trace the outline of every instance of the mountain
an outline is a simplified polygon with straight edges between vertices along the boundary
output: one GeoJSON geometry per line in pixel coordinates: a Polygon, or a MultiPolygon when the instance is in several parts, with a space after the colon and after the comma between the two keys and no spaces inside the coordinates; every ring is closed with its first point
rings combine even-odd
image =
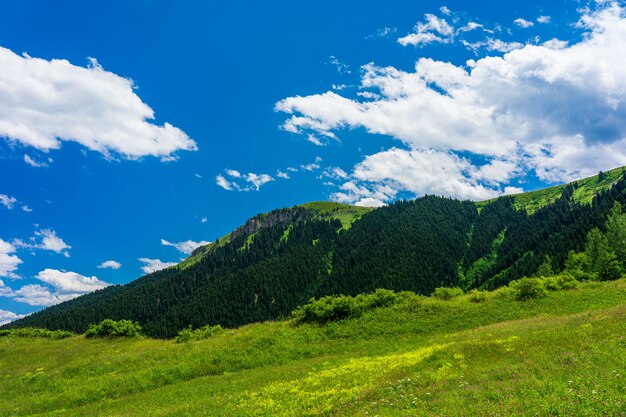
{"type": "Polygon", "coordinates": [[[524,276],[533,275],[541,266],[557,271],[562,269],[570,251],[582,252],[590,229],[604,227],[608,213],[616,202],[626,204],[626,181],[623,168],[617,169],[562,186],[475,203],[433,196],[398,202],[376,209],[357,207],[337,203],[317,202],[257,215],[228,235],[196,250],[189,258],[177,265],[145,276],[125,285],[109,287],[46,309],[5,326],[14,327],[34,326],[83,332],[89,324],[108,318],[137,320],[149,336],[172,338],[182,328],[216,323],[228,327],[283,317],[312,298],[330,294],[355,295],[380,288],[429,294],[441,286],[460,286],[467,290],[473,288],[492,289],[524,276]]]}

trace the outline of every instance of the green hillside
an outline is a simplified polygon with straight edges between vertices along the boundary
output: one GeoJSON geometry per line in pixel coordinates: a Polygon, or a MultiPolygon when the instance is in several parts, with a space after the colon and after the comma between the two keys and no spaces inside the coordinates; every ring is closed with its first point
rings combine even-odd
{"type": "MultiPolygon", "coordinates": [[[[316,202],[257,215],[219,241],[199,249],[181,264],[145,276],[122,286],[114,286],[56,305],[12,323],[4,327],[41,327],[83,333],[88,325],[106,319],[129,319],[139,322],[150,337],[170,338],[187,326],[220,325],[231,328],[250,323],[283,318],[310,298],[333,294],[358,294],[382,288],[428,295],[439,286],[459,286],[465,289],[495,289],[521,277],[534,275],[541,269],[557,272],[565,268],[570,252],[579,253],[585,249],[588,234],[596,228],[604,232],[608,214],[617,202],[626,207],[626,180],[618,170],[556,188],[493,200],[480,204],[428,195],[411,201],[401,201],[374,210],[335,203],[316,202]]],[[[626,249],[614,263],[609,260],[580,268],[606,277],[621,273],[626,261],[626,249]]]]}
{"type": "Polygon", "coordinates": [[[447,301],[404,293],[395,296],[391,305],[366,310],[360,317],[333,321],[327,324],[297,324],[287,321],[258,323],[219,333],[206,340],[184,343],[150,339],[88,339],[78,336],[60,340],[0,336],[0,416],[44,415],[83,416],[371,416],[599,415],[621,415],[626,412],[626,370],[626,279],[608,282],[584,282],[571,290],[549,291],[542,297],[520,302],[513,288],[503,288],[493,293],[470,294],[447,301]]]}
{"type": "MultiPolygon", "coordinates": [[[[575,181],[570,184],[574,187],[573,198],[576,203],[583,204],[590,204],[595,196],[601,192],[607,190],[616,182],[623,177],[626,168],[620,167],[591,177],[575,181]]],[[[539,209],[555,202],[562,194],[565,189],[569,184],[564,184],[543,189],[514,195],[512,196],[515,208],[526,210],[530,215],[539,209]]],[[[488,201],[477,203],[481,206],[492,202],[495,200],[486,200],[488,201]]]]}

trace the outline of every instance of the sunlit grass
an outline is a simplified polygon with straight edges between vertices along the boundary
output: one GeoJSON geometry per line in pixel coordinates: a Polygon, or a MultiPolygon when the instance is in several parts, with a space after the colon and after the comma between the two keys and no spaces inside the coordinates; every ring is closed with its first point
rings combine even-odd
{"type": "Polygon", "coordinates": [[[208,415],[212,416],[273,415],[407,416],[412,415],[617,415],[624,410],[626,355],[626,279],[606,283],[588,282],[570,291],[548,292],[544,298],[520,302],[503,295],[490,294],[482,303],[472,302],[470,294],[445,301],[427,297],[407,298],[407,302],[365,312],[362,316],[325,325],[294,325],[288,322],[267,322],[224,331],[205,340],[185,343],[147,339],[94,340],[77,337],[59,340],[0,337],[0,416],[57,413],[61,415],[208,415]]]}

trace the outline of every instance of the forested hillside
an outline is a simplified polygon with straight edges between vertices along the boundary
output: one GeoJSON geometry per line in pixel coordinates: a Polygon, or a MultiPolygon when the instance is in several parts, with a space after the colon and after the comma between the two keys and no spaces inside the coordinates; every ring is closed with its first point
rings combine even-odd
{"type": "MultiPolygon", "coordinates": [[[[135,320],[140,323],[148,335],[156,337],[171,337],[184,327],[217,324],[227,327],[282,317],[311,298],[331,294],[357,294],[383,288],[429,294],[439,286],[459,286],[467,290],[474,288],[492,289],[524,276],[531,276],[540,270],[561,271],[572,256],[570,252],[582,252],[594,227],[604,232],[607,216],[616,203],[626,203],[626,182],[620,169],[561,187],[479,203],[429,196],[410,201],[402,201],[374,210],[332,203],[314,203],[255,216],[243,226],[216,242],[200,249],[180,265],[150,274],[126,285],[110,287],[47,309],[10,324],[9,327],[34,326],[83,332],[88,325],[106,318],[135,320]]],[[[601,274],[606,274],[610,265],[609,261],[603,263],[601,274]]]]}

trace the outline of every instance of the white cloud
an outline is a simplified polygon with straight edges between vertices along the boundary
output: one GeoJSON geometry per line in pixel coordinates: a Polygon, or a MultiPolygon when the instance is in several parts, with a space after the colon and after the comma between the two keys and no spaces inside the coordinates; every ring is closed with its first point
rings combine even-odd
{"type": "Polygon", "coordinates": [[[181,130],[167,123],[161,126],[151,123],[154,118],[154,111],[137,96],[133,81],[104,70],[94,58],[87,67],[76,66],[66,60],[58,59],[48,60],[17,55],[7,48],[0,48],[0,136],[17,143],[44,151],[60,148],[62,141],[76,142],[89,149],[108,155],[114,153],[132,159],[148,156],[168,157],[178,150],[197,150],[196,144],[181,130]]]}
{"type": "Polygon", "coordinates": [[[541,24],[547,24],[551,22],[551,16],[542,15],[542,16],[537,17],[536,21],[541,24]]]}
{"type": "Polygon", "coordinates": [[[163,262],[159,259],[139,258],[139,261],[145,264],[145,265],[141,267],[142,271],[147,274],[160,270],[173,266],[178,264],[175,262],[163,262]]]}
{"type": "Polygon", "coordinates": [[[321,174],[325,177],[331,178],[337,180],[344,180],[349,178],[349,175],[344,170],[339,167],[329,167],[321,174]]]}
{"type": "Polygon", "coordinates": [[[315,163],[310,163],[308,164],[304,164],[300,166],[301,169],[310,172],[319,169],[321,166],[319,164],[315,163]]]}
{"type": "Polygon", "coordinates": [[[239,191],[249,191],[254,190],[258,191],[261,187],[267,183],[275,180],[273,177],[267,174],[261,174],[251,173],[243,174],[235,170],[228,169],[226,171],[226,176],[220,174],[216,176],[216,184],[226,190],[230,191],[234,190],[239,191]]]}
{"type": "Polygon", "coordinates": [[[269,182],[274,181],[274,178],[266,174],[258,174],[250,173],[245,176],[244,177],[247,183],[251,184],[254,189],[258,191],[260,187],[269,182]]]}
{"type": "Polygon", "coordinates": [[[518,18],[514,20],[514,23],[518,26],[522,28],[528,28],[534,26],[534,23],[531,21],[526,20],[522,18],[518,18]]]}
{"type": "Polygon", "coordinates": [[[286,179],[290,179],[290,178],[289,174],[283,171],[279,170],[277,170],[276,176],[279,178],[286,179]]]}
{"type": "Polygon", "coordinates": [[[229,181],[222,175],[217,175],[216,178],[216,184],[224,189],[229,191],[234,189],[233,188],[233,187],[229,181]]]}
{"type": "Polygon", "coordinates": [[[488,38],[485,41],[469,42],[463,39],[461,42],[468,50],[472,50],[476,54],[482,49],[489,51],[494,51],[504,53],[510,52],[514,50],[523,48],[525,46],[521,43],[517,42],[507,42],[500,39],[488,38]]]}
{"type": "Polygon", "coordinates": [[[17,247],[22,248],[47,250],[62,254],[68,258],[70,253],[66,250],[72,247],[62,240],[63,239],[56,235],[56,231],[49,229],[41,229],[43,230],[36,231],[34,236],[30,238],[30,243],[24,241],[20,239],[13,240],[13,244],[17,247]],[[41,242],[36,243],[38,237],[41,242]]]}
{"type": "Polygon", "coordinates": [[[114,269],[116,270],[121,268],[122,264],[114,260],[107,260],[100,264],[97,268],[103,269],[107,268],[114,269]]]}
{"type": "Polygon", "coordinates": [[[441,7],[440,8],[440,12],[445,15],[447,16],[451,15],[452,12],[451,11],[447,6],[443,6],[441,7]]]}
{"type": "Polygon", "coordinates": [[[404,46],[409,45],[419,46],[428,44],[433,42],[446,43],[451,43],[454,39],[454,29],[444,18],[440,18],[432,14],[425,14],[425,22],[418,22],[414,28],[415,32],[397,39],[397,42],[404,46]]]}
{"type": "Polygon", "coordinates": [[[19,277],[15,272],[23,261],[17,256],[13,254],[16,250],[15,246],[1,239],[0,240],[0,277],[5,277],[14,279],[18,279],[19,277]]]}
{"type": "Polygon", "coordinates": [[[54,230],[49,229],[45,229],[35,233],[36,235],[41,237],[42,239],[40,246],[41,249],[53,251],[57,253],[60,253],[67,249],[71,249],[71,246],[67,245],[61,238],[57,236],[54,230]]]}
{"type": "MultiPolygon", "coordinates": [[[[412,72],[369,64],[363,67],[361,88],[376,92],[381,98],[366,100],[344,97],[332,91],[314,95],[289,97],[276,103],[276,110],[290,115],[284,124],[293,132],[333,137],[342,129],[363,128],[370,133],[388,135],[401,141],[407,149],[387,151],[369,157],[360,164],[364,183],[354,182],[356,189],[338,191],[338,197],[354,201],[366,197],[387,201],[393,194],[366,186],[368,180],[393,185],[392,190],[436,193],[474,199],[485,198],[503,192],[510,177],[491,178],[497,167],[483,168],[494,161],[511,164],[523,175],[535,174],[545,182],[565,181],[626,164],[626,11],[614,2],[582,15],[579,26],[586,32],[575,44],[554,40],[538,45],[490,45],[494,49],[515,49],[501,56],[488,56],[467,62],[465,67],[421,57],[412,72]],[[407,166],[413,175],[381,173],[382,160],[421,162],[423,153],[432,151],[438,163],[451,164],[453,181],[447,181],[436,187],[407,166]],[[453,155],[462,154],[470,157],[476,166],[467,166],[453,155]]],[[[439,176],[434,166],[432,171],[425,171],[422,176],[439,176]]]]}
{"type": "Polygon", "coordinates": [[[9,297],[13,296],[13,291],[10,287],[6,286],[2,280],[0,280],[0,297],[9,297]]]}
{"type": "Polygon", "coordinates": [[[201,223],[207,223],[208,219],[206,217],[202,217],[201,219],[201,223]]]}
{"type": "Polygon", "coordinates": [[[329,60],[328,64],[332,65],[336,68],[338,73],[345,74],[351,74],[351,70],[349,66],[341,61],[336,57],[333,55],[329,56],[329,60]]]}
{"type": "Polygon", "coordinates": [[[226,170],[227,175],[228,175],[234,178],[241,178],[241,173],[235,170],[227,169],[229,170],[226,170]]]}
{"type": "Polygon", "coordinates": [[[14,205],[17,201],[18,200],[14,197],[9,196],[4,194],[0,194],[0,204],[4,205],[9,210],[13,209],[14,205]]]}
{"type": "Polygon", "coordinates": [[[164,239],[161,239],[161,244],[166,246],[170,246],[175,248],[179,251],[185,254],[189,255],[197,248],[208,244],[212,242],[206,241],[202,241],[196,242],[191,240],[175,243],[170,242],[164,239]]]}
{"type": "Polygon", "coordinates": [[[11,322],[24,317],[26,316],[14,313],[10,311],[4,310],[0,310],[0,326],[11,322]]]}
{"type": "Polygon", "coordinates": [[[384,27],[379,29],[375,32],[374,33],[367,36],[366,39],[386,38],[393,34],[397,33],[397,28],[393,27],[384,27]]]}
{"type": "MultiPolygon", "coordinates": [[[[0,204],[6,207],[7,209],[12,210],[15,206],[15,205],[19,203],[17,199],[14,197],[3,194],[0,194],[0,204]]],[[[20,204],[20,207],[24,212],[29,213],[33,211],[31,208],[24,204],[20,204]]]]}
{"type": "Polygon", "coordinates": [[[87,277],[72,271],[61,271],[48,268],[38,273],[35,278],[53,287],[57,294],[83,294],[107,287],[110,284],[100,280],[95,276],[87,277]]]}
{"type": "MultiPolygon", "coordinates": [[[[435,151],[405,150],[395,148],[369,156],[362,162],[355,167],[353,177],[363,184],[372,183],[377,185],[384,184],[387,189],[375,188],[375,194],[355,193],[359,198],[366,197],[373,197],[383,201],[387,201],[393,198],[399,191],[409,191],[416,195],[433,194],[472,200],[485,200],[501,194],[500,190],[481,185],[478,181],[487,175],[491,181],[497,174],[496,169],[488,170],[484,173],[480,173],[470,161],[451,153],[435,151]],[[383,190],[384,194],[376,194],[383,190]]],[[[367,187],[369,192],[372,187],[367,187]]]]}
{"type": "Polygon", "coordinates": [[[40,167],[47,167],[49,163],[37,161],[35,160],[27,154],[24,154],[24,162],[33,167],[39,168],[40,167]]]}
{"type": "Polygon", "coordinates": [[[28,284],[13,292],[14,301],[25,303],[34,306],[51,306],[76,297],[81,294],[74,295],[66,294],[60,296],[53,293],[49,287],[36,284],[28,284]]]}
{"type": "Polygon", "coordinates": [[[84,276],[75,272],[50,269],[45,269],[34,277],[47,285],[33,284],[25,285],[6,296],[12,297],[14,301],[20,302],[35,306],[51,306],[77,297],[84,294],[109,286],[110,284],[100,280],[96,276],[88,277],[84,276]]]}
{"type": "Polygon", "coordinates": [[[488,33],[493,33],[493,31],[484,27],[484,25],[476,22],[470,21],[464,26],[458,29],[457,33],[469,32],[472,31],[477,30],[481,30],[488,33]]]}

